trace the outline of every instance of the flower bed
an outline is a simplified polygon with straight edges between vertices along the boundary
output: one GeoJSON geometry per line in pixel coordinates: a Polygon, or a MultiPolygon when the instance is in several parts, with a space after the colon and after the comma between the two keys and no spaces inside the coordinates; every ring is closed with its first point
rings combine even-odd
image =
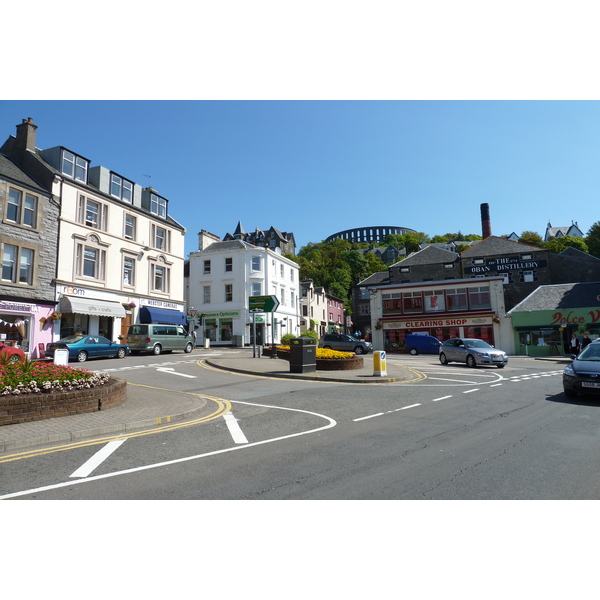
{"type": "Polygon", "coordinates": [[[26,361],[12,365],[0,363],[0,425],[5,425],[74,414],[98,411],[108,407],[122,404],[126,399],[126,381],[111,378],[107,373],[96,374],[86,370],[51,364],[26,361]]]}
{"type": "MultiPolygon", "coordinates": [[[[363,368],[364,364],[363,357],[350,352],[342,352],[329,349],[316,348],[316,370],[350,370],[363,368]]],[[[277,346],[277,357],[286,360],[290,360],[290,346],[277,346]]],[[[271,352],[271,347],[264,347],[263,354],[270,356],[271,352]]]]}

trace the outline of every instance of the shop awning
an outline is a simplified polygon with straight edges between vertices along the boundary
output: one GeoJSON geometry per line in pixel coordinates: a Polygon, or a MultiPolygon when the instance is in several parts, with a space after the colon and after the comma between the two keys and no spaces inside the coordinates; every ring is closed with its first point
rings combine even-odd
{"type": "Polygon", "coordinates": [[[183,312],[174,310],[147,306],[140,307],[139,316],[139,323],[149,323],[172,324],[187,326],[188,322],[186,316],[183,312]]]}
{"type": "Polygon", "coordinates": [[[63,296],[60,300],[59,309],[61,313],[76,313],[90,315],[94,315],[123,318],[126,316],[125,308],[120,303],[90,298],[84,298],[69,296],[63,296]]]}

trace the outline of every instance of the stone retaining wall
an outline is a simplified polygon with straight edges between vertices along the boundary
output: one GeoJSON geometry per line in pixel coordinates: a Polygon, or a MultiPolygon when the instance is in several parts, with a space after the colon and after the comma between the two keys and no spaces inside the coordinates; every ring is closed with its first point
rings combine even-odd
{"type": "Polygon", "coordinates": [[[127,382],[121,379],[111,378],[105,385],[87,389],[59,392],[0,396],[0,426],[51,418],[98,411],[122,404],[127,400],[127,382]]]}

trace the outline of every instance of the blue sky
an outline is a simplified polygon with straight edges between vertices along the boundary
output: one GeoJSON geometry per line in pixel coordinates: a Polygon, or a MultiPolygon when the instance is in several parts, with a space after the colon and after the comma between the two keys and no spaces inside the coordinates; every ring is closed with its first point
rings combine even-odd
{"type": "Polygon", "coordinates": [[[169,213],[186,227],[186,254],[197,249],[197,234],[202,228],[222,237],[241,221],[246,231],[273,226],[294,233],[298,248],[344,229],[372,225],[402,225],[431,235],[456,232],[481,234],[480,203],[489,203],[493,235],[532,230],[543,235],[547,221],[558,227],[576,221],[585,233],[600,216],[598,199],[600,187],[600,103],[592,101],[61,101],[11,101],[0,101],[0,137],[5,140],[23,118],[31,117],[38,126],[37,143],[40,148],[62,145],[145,186],[150,185],[169,200],[169,213]]]}

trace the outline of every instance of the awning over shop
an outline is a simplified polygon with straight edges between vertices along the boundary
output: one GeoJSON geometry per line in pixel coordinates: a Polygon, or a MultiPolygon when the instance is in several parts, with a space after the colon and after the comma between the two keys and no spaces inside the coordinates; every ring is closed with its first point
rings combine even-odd
{"type": "Polygon", "coordinates": [[[144,306],[140,308],[139,315],[139,319],[140,323],[149,323],[172,324],[187,326],[188,322],[186,316],[183,312],[174,310],[154,307],[144,306]]]}
{"type": "Polygon", "coordinates": [[[60,298],[59,310],[63,313],[76,313],[90,315],[94,315],[123,318],[126,316],[125,308],[120,303],[90,298],[84,298],[69,296],[64,296],[60,298]]]}

